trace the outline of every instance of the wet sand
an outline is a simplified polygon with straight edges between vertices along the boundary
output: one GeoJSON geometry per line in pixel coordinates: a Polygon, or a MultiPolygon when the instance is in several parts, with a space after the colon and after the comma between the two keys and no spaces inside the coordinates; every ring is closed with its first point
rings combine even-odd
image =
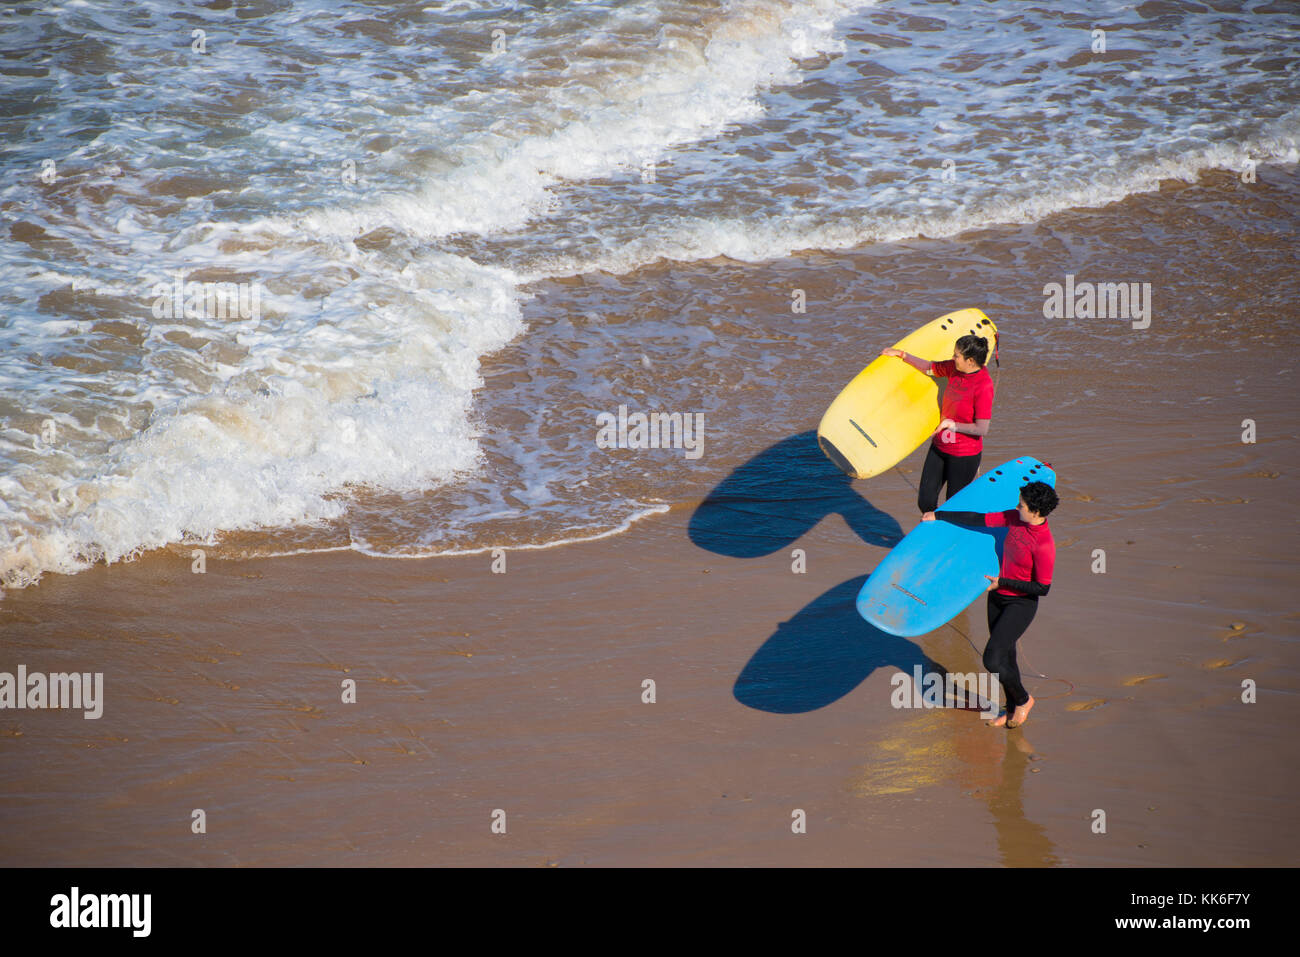
{"type": "MultiPolygon", "coordinates": [[[[737,342],[800,369],[780,396],[743,390],[709,417],[710,451],[684,471],[670,510],[612,538],[545,550],[509,550],[500,575],[490,554],[392,561],[343,552],[257,560],[213,551],[201,576],[180,547],[8,593],[0,604],[4,670],[104,672],[106,705],[97,722],[69,712],[0,711],[1,863],[8,865],[1292,865],[1300,848],[1295,811],[1298,699],[1295,535],[1300,448],[1297,432],[1297,170],[1265,166],[1251,187],[1224,173],[1030,225],[755,265],[716,260],[541,285],[530,334],[487,363],[485,378],[518,376],[553,318],[594,301],[688,303],[692,290],[734,303],[737,342]],[[991,730],[972,711],[892,709],[890,675],[918,666],[971,672],[986,636],[982,598],[946,628],[912,640],[874,633],[854,612],[852,595],[889,547],[916,522],[914,484],[924,449],[876,480],[848,483],[818,453],[812,434],[823,407],[873,353],[935,314],[980,304],[1006,331],[986,467],[1023,453],[1053,462],[1060,475],[1057,578],[1020,650],[1036,709],[1023,731],[991,730]],[[1042,318],[1042,286],[1067,274],[1153,282],[1153,325],[1042,318]],[[789,333],[789,288],[807,289],[813,319],[789,333]],[[191,834],[192,809],[206,811],[207,833],[191,834]],[[357,703],[340,702],[343,680],[356,680],[357,703]],[[806,811],[808,833],[791,833],[794,809],[806,811]],[[1257,683],[1257,703],[1241,703],[1244,680],[1257,683]],[[1257,442],[1240,441],[1245,418],[1256,421],[1257,442]],[[506,834],[491,832],[493,810],[505,810],[506,834]],[[1106,574],[1093,573],[1094,549],[1106,550],[1106,574]],[[656,703],[642,703],[643,680],[656,682],[656,703]],[[806,573],[792,572],[794,548],[806,553],[806,573]],[[1106,812],[1107,833],[1092,833],[1095,810],[1106,812]]],[[[629,486],[661,459],[622,450],[629,486]]]]}

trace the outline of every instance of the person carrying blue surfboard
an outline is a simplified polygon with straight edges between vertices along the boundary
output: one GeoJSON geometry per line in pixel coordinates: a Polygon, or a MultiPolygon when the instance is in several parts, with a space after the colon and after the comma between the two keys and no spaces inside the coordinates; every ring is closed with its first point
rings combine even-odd
{"type": "Polygon", "coordinates": [[[975,479],[982,454],[983,440],[989,429],[994,395],[994,383],[985,366],[989,352],[988,339],[968,333],[956,340],[952,359],[932,362],[893,347],[882,350],[881,355],[900,358],[923,373],[949,379],[941,403],[941,421],[926,456],[918,489],[918,506],[924,517],[933,517],[940,489],[946,485],[945,501],[975,479]]]}
{"type": "Polygon", "coordinates": [[[1022,486],[1017,509],[990,513],[951,511],[939,511],[924,520],[940,519],[955,524],[973,527],[1007,527],[999,578],[989,575],[987,613],[989,636],[983,655],[983,664],[988,671],[998,676],[1009,710],[1014,707],[1014,713],[1001,712],[991,725],[1014,728],[1024,724],[1035,702],[1021,683],[1016,656],[1016,644],[1035,616],[1039,597],[1048,594],[1054,569],[1055,547],[1047,517],[1060,502],[1052,487],[1041,481],[1034,481],[1022,486]]]}

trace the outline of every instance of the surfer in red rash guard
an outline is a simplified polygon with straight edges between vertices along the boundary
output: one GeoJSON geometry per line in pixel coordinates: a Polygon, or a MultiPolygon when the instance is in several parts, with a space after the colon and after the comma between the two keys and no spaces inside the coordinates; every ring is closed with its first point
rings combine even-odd
{"type": "Polygon", "coordinates": [[[1054,568],[1055,544],[1046,518],[1059,504],[1058,494],[1046,483],[1035,481],[1022,486],[1017,509],[990,513],[942,511],[922,519],[941,519],[956,524],[975,527],[1008,527],[999,577],[989,576],[987,615],[990,636],[983,654],[983,664],[988,671],[998,676],[1006,698],[1008,709],[1014,706],[1014,713],[1001,712],[991,725],[1014,728],[1024,724],[1035,702],[1021,683],[1016,657],[1016,644],[1036,614],[1038,598],[1048,593],[1054,568]]]}
{"type": "Polygon", "coordinates": [[[939,362],[931,362],[893,347],[882,350],[881,355],[900,358],[923,373],[949,379],[941,404],[942,419],[927,453],[918,490],[918,506],[924,518],[932,518],[941,488],[946,484],[946,501],[976,478],[982,452],[983,440],[989,429],[994,395],[994,384],[985,366],[990,351],[987,338],[971,334],[962,336],[956,341],[952,359],[939,362]]]}

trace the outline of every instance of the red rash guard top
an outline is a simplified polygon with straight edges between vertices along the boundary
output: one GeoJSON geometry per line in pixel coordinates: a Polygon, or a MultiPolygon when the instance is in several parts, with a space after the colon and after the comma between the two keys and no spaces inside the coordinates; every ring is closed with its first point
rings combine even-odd
{"type": "MultiPolygon", "coordinates": [[[[1022,521],[1017,510],[1009,511],[989,513],[984,516],[986,527],[1005,527],[1009,528],[1004,544],[1000,577],[1020,581],[1031,581],[1050,586],[1054,568],[1055,546],[1048,522],[1033,526],[1022,521]]],[[[1017,596],[1023,593],[999,587],[996,593],[1007,596],[1017,596]]]]}
{"type": "MultiPolygon", "coordinates": [[[[972,424],[978,419],[991,419],[994,390],[992,379],[985,367],[973,373],[957,372],[953,359],[930,363],[931,375],[948,379],[941,405],[941,417],[959,424],[972,424]]],[[[983,445],[982,437],[953,432],[949,435],[937,431],[932,442],[939,451],[956,456],[968,456],[981,453],[983,445]],[[954,441],[945,441],[946,435],[954,441]]]]}

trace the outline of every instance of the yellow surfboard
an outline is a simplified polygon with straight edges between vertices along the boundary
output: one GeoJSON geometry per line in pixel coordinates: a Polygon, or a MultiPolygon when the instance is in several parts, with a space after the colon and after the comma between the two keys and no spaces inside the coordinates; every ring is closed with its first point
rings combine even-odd
{"type": "MultiPolygon", "coordinates": [[[[878,356],[843,390],[826,411],[818,428],[818,441],[823,451],[837,466],[853,478],[868,478],[887,471],[929,439],[940,423],[939,382],[899,358],[878,356]]],[[[980,309],[968,308],[940,317],[903,338],[894,347],[930,361],[951,359],[957,338],[971,333],[987,338],[992,355],[996,344],[997,327],[980,309]]]]}

